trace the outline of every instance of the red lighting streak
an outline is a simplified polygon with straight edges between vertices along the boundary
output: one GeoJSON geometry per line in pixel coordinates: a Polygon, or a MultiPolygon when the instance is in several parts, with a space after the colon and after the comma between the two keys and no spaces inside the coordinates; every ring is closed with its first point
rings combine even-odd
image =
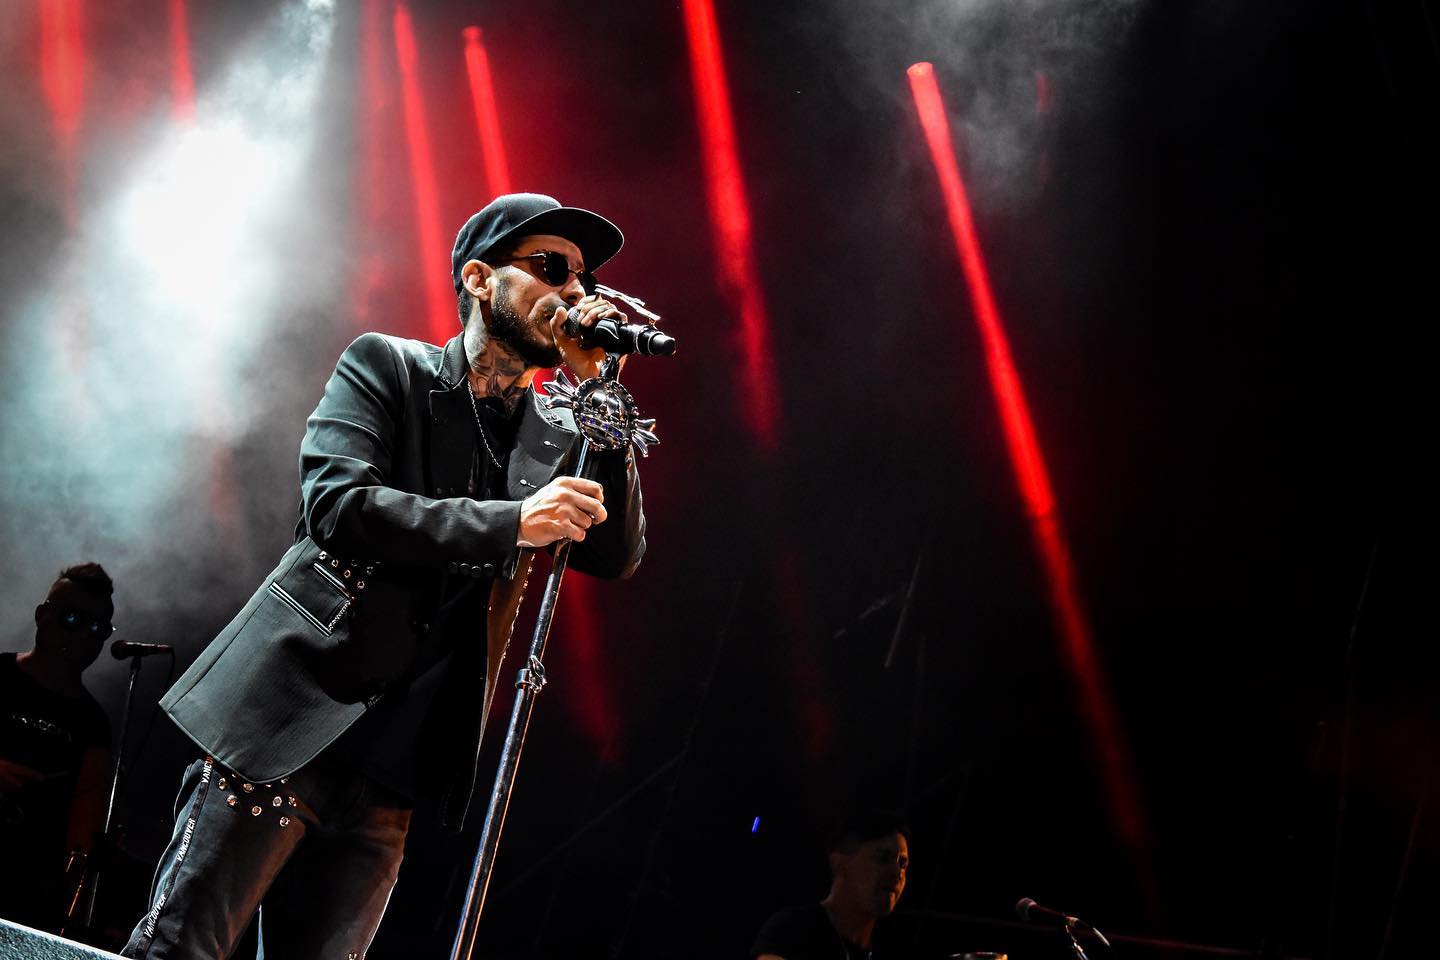
{"type": "Polygon", "coordinates": [[[1074,680],[1078,684],[1083,711],[1099,751],[1111,813],[1117,832],[1134,849],[1143,849],[1148,832],[1138,797],[1129,750],[1112,707],[1077,590],[1072,562],[1063,534],[1053,492],[984,263],[968,198],[953,148],[948,119],[931,64],[918,62],[907,70],[913,97],[933,160],[985,350],[987,373],[999,409],[1011,460],[1050,585],[1051,602],[1074,680]]]}
{"type": "Polygon", "coordinates": [[[477,128],[481,143],[487,180],[491,193],[497,195],[513,192],[499,122],[489,62],[480,26],[468,26],[463,31],[466,65],[477,128]]]}
{"type": "Polygon", "coordinates": [[[66,143],[72,142],[78,128],[83,99],[84,76],[85,70],[81,3],[77,0],[44,0],[41,7],[41,59],[42,85],[59,137],[66,143]]]}
{"type": "Polygon", "coordinates": [[[768,343],[769,321],[755,261],[749,206],[745,191],[719,36],[712,0],[683,0],[709,205],[717,257],[718,281],[724,293],[738,300],[744,369],[745,416],[763,448],[774,449],[778,439],[777,387],[768,343]]]}
{"type": "Polygon", "coordinates": [[[805,567],[795,541],[787,537],[772,543],[771,577],[778,591],[778,599],[785,630],[789,638],[787,671],[790,699],[797,723],[800,743],[810,763],[822,763],[833,745],[836,722],[832,706],[825,697],[826,679],[820,665],[824,662],[822,645],[816,640],[819,635],[810,598],[813,594],[805,575],[805,567]]]}
{"type": "Polygon", "coordinates": [[[583,735],[595,750],[608,760],[615,755],[611,744],[619,726],[610,686],[604,667],[606,637],[599,613],[603,608],[603,601],[597,594],[595,582],[586,576],[572,573],[565,579],[565,589],[561,596],[563,629],[565,642],[563,657],[573,665],[578,682],[570,685],[573,694],[566,702],[583,735]]]}
{"type": "Polygon", "coordinates": [[[428,134],[418,74],[418,54],[411,15],[406,5],[396,4],[393,25],[397,60],[401,77],[403,114],[410,159],[411,176],[423,269],[427,316],[427,333],[432,342],[445,343],[457,329],[458,321],[454,292],[447,269],[449,244],[445,240],[439,217],[438,194],[432,148],[428,134]]]}
{"type": "Polygon", "coordinates": [[[85,71],[85,56],[83,26],[83,11],[81,0],[42,0],[40,12],[41,68],[42,89],[51,112],[59,147],[65,210],[68,222],[74,227],[78,202],[78,179],[76,141],[83,106],[85,71]]]}
{"type": "Polygon", "coordinates": [[[358,95],[355,113],[360,142],[355,203],[361,227],[356,248],[358,258],[351,278],[357,289],[355,321],[359,330],[374,329],[376,313],[387,312],[379,302],[383,295],[407,286],[394,276],[394,258],[390,256],[389,240],[398,230],[392,221],[399,199],[393,196],[395,153],[400,138],[396,135],[399,125],[396,109],[393,59],[387,56],[389,36],[385,0],[363,0],[359,20],[358,95]]]}
{"type": "Polygon", "coordinates": [[[1047,114],[1051,111],[1053,103],[1053,96],[1051,82],[1048,74],[1042,71],[1035,71],[1036,97],[1036,112],[1042,115],[1047,114]]]}
{"type": "MultiPolygon", "coordinates": [[[[82,0],[41,0],[39,12],[41,85],[54,125],[60,186],[60,200],[65,224],[73,237],[78,229],[80,172],[78,134],[84,104],[86,65],[83,8],[82,0]]],[[[90,315],[85,291],[80,285],[68,284],[61,291],[55,314],[55,332],[59,340],[61,351],[75,374],[80,372],[89,353],[90,315]]],[[[74,415],[87,418],[95,411],[89,391],[77,389],[70,392],[69,398],[74,415]]]]}
{"type": "Polygon", "coordinates": [[[188,19],[186,0],[170,0],[171,91],[172,95],[172,112],[175,118],[183,123],[193,121],[195,109],[195,93],[190,54],[188,19]]]}

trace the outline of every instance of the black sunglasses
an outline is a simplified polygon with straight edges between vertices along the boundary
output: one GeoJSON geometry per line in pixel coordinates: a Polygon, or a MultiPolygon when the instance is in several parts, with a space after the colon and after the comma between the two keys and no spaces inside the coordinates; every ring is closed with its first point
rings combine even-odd
{"type": "Polygon", "coordinates": [[[576,271],[571,269],[565,255],[552,251],[539,251],[531,254],[497,258],[494,263],[504,263],[525,260],[540,260],[539,275],[548,285],[562,287],[566,285],[571,274],[575,275],[587,295],[593,295],[597,284],[595,276],[588,271],[576,271]]]}
{"type": "Polygon", "coordinates": [[[98,639],[103,641],[113,634],[115,628],[112,622],[94,619],[62,603],[46,600],[43,605],[51,607],[57,612],[62,625],[68,629],[86,631],[98,639]]]}

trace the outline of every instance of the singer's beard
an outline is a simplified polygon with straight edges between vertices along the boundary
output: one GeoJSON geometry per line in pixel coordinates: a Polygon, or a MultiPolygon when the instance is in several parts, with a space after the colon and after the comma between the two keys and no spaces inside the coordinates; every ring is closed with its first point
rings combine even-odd
{"type": "Polygon", "coordinates": [[[498,287],[491,304],[491,314],[487,327],[489,337],[513,350],[528,368],[542,368],[559,366],[563,358],[557,345],[545,335],[536,322],[529,317],[523,316],[511,305],[507,285],[502,283],[498,287]]]}

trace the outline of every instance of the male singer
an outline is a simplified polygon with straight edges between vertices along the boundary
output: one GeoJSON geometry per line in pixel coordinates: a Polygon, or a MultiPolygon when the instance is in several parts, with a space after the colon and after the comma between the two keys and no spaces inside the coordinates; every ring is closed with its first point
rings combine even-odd
{"type": "Polygon", "coordinates": [[[582,328],[620,311],[594,293],[593,272],[620,250],[624,236],[608,219],[534,193],[500,196],[469,219],[457,235],[451,261],[462,331],[443,347],[376,334],[362,335],[343,353],[308,424],[300,450],[301,510],[294,544],[246,605],[162,700],[169,715],[208,755],[185,772],[174,835],[157,871],[151,903],[123,952],[131,958],[227,957],[258,907],[266,958],[362,958],[377,929],[398,870],[411,809],[418,797],[434,798],[444,822],[458,830],[474,794],[480,734],[534,551],[570,538],[572,567],[600,576],[627,577],[638,566],[646,544],[638,478],[630,451],[600,454],[596,480],[558,476],[579,446],[571,413],[547,408],[529,385],[537,370],[564,362],[582,379],[595,375],[604,351],[586,349],[563,328],[568,308],[578,308],[582,328]]]}

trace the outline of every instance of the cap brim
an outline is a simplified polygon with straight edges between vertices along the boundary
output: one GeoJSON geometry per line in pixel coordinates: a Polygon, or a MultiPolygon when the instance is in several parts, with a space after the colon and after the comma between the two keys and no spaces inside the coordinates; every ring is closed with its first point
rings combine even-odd
{"type": "Polygon", "coordinates": [[[562,237],[576,244],[580,251],[588,271],[596,270],[615,255],[623,247],[624,237],[619,228],[606,218],[587,210],[569,207],[560,207],[544,211],[523,221],[500,237],[477,258],[481,259],[492,250],[525,236],[539,234],[550,234],[562,237]]]}

